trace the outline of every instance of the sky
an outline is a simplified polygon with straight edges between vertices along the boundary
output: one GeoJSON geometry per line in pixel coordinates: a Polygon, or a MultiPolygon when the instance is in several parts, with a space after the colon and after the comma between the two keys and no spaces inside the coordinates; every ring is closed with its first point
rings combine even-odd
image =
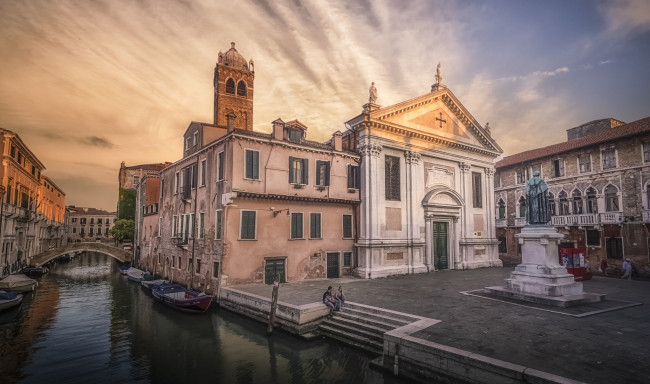
{"type": "Polygon", "coordinates": [[[213,77],[218,51],[227,52],[232,41],[241,55],[255,62],[254,130],[270,133],[272,121],[279,117],[286,121],[297,118],[308,127],[308,139],[326,141],[335,130],[344,130],[344,122],[360,113],[373,80],[378,91],[377,105],[387,106],[428,93],[435,81],[436,64],[441,63],[443,82],[482,126],[489,121],[492,135],[507,155],[567,140],[565,130],[593,120],[612,117],[628,123],[650,115],[650,0],[499,1],[283,0],[192,1],[142,0],[0,0],[0,127],[16,132],[47,168],[44,172],[66,193],[66,204],[116,210],[119,166],[180,160],[182,154],[182,136],[191,121],[213,123],[213,77]]]}

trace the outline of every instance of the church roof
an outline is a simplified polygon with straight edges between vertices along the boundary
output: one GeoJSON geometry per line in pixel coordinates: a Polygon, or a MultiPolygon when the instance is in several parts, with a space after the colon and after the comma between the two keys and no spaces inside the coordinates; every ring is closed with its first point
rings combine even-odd
{"type": "Polygon", "coordinates": [[[534,149],[518,153],[504,158],[495,164],[496,169],[532,160],[554,155],[589,146],[644,133],[650,132],[650,116],[637,121],[582,137],[568,141],[548,146],[534,149]]]}
{"type": "Polygon", "coordinates": [[[248,70],[248,64],[242,55],[238,53],[238,52],[235,48],[235,43],[231,41],[231,47],[223,56],[223,64],[239,69],[243,69],[248,70]]]}

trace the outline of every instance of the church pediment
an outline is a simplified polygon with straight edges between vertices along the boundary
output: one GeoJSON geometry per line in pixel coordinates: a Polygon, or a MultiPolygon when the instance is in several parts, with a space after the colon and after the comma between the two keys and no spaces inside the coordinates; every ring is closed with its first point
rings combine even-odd
{"type": "Polygon", "coordinates": [[[502,153],[501,149],[488,133],[469,113],[449,90],[445,89],[391,106],[375,110],[370,113],[370,120],[397,131],[433,140],[443,139],[451,144],[465,145],[469,148],[480,149],[491,152],[502,153]]]}

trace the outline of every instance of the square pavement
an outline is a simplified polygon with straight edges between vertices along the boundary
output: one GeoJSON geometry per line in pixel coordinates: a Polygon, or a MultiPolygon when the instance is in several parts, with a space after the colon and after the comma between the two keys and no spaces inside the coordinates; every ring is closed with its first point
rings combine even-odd
{"type": "MultiPolygon", "coordinates": [[[[335,290],[341,284],[348,301],[374,306],[440,320],[442,322],[411,335],[416,337],[572,379],[592,383],[650,383],[650,282],[598,276],[583,282],[584,292],[606,294],[608,300],[638,303],[642,305],[581,317],[573,317],[554,311],[547,311],[531,306],[513,304],[465,294],[463,292],[478,290],[488,286],[502,285],[514,268],[486,268],[471,270],[451,270],[366,280],[350,278],[313,280],[280,284],[279,300],[296,306],[320,301],[329,284],[335,290]]],[[[262,284],[251,284],[231,287],[270,298],[273,286],[262,284]]]]}

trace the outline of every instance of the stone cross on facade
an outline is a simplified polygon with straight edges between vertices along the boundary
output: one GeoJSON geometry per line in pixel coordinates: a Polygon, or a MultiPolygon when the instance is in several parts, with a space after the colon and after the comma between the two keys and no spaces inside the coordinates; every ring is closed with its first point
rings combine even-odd
{"type": "Polygon", "coordinates": [[[440,128],[444,127],[442,125],[442,124],[447,122],[445,121],[447,120],[442,119],[442,113],[440,113],[440,118],[436,117],[436,119],[435,120],[440,122],[440,128]]]}

